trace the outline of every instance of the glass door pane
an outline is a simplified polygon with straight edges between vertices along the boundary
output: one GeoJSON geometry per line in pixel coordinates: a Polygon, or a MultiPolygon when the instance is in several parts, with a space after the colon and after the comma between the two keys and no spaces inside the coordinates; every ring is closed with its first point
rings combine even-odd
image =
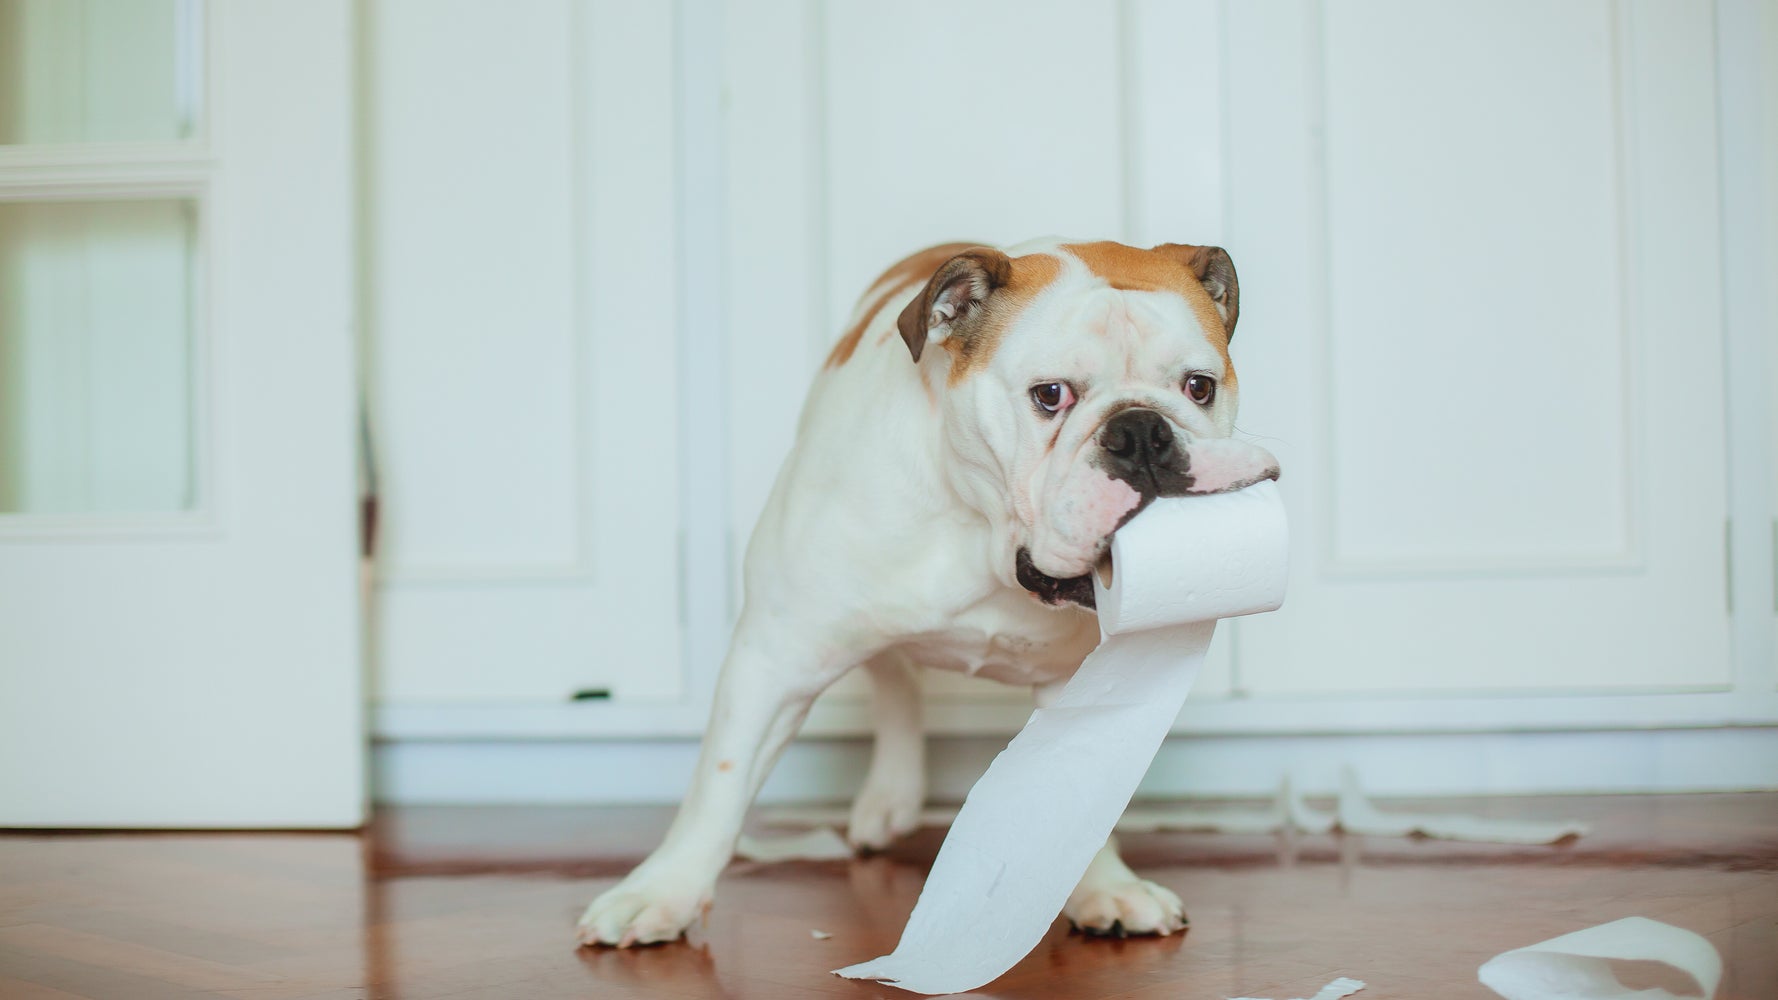
{"type": "Polygon", "coordinates": [[[201,75],[199,3],[195,0],[0,0],[0,144],[54,144],[92,142],[180,140],[194,135],[201,75]]]}
{"type": "Polygon", "coordinates": [[[0,513],[161,512],[193,509],[196,503],[193,446],[193,339],[196,208],[187,200],[149,201],[0,203],[0,513]]]}

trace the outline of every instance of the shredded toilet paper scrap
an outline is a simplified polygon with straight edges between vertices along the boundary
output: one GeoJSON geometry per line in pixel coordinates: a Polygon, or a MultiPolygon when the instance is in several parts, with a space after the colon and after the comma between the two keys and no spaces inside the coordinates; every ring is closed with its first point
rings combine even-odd
{"type": "Polygon", "coordinates": [[[1272,805],[1264,810],[1218,809],[1188,806],[1132,806],[1117,826],[1118,832],[1205,831],[1238,833],[1269,832],[1290,828],[1310,833],[1325,833],[1337,828],[1348,833],[1387,837],[1423,836],[1456,841],[1531,845],[1551,843],[1590,832],[1590,826],[1581,822],[1503,819],[1461,814],[1413,813],[1381,811],[1364,796],[1351,767],[1342,768],[1342,783],[1335,810],[1329,813],[1308,805],[1290,777],[1285,778],[1272,805]]]}
{"type": "Polygon", "coordinates": [[[780,836],[756,837],[744,834],[737,841],[735,854],[748,861],[771,863],[796,860],[841,860],[851,858],[854,853],[846,840],[830,827],[819,827],[801,834],[780,836]]]}
{"type": "Polygon", "coordinates": [[[1272,610],[1282,603],[1287,564],[1285,514],[1274,483],[1266,482],[1237,493],[1156,501],[1112,538],[1111,581],[1095,573],[1095,596],[1103,640],[1050,705],[1039,708],[972,789],[952,825],[894,953],[835,971],[843,977],[883,981],[920,994],[970,991],[997,978],[1028,954],[1051,925],[1091,858],[1102,847],[1176,718],[1207,651],[1217,619],[1272,610]]]}
{"type": "Polygon", "coordinates": [[[1610,968],[1610,961],[1653,961],[1672,967],[1690,978],[1701,990],[1691,997],[1713,998],[1722,976],[1721,956],[1705,938],[1693,932],[1644,917],[1631,917],[1577,931],[1496,956],[1478,969],[1479,981],[1507,1000],[1680,1000],[1675,994],[1660,988],[1633,990],[1623,985],[1610,968]]]}
{"type": "Polygon", "coordinates": [[[1590,832],[1590,826],[1580,822],[1516,820],[1459,815],[1384,812],[1377,809],[1363,796],[1352,768],[1342,770],[1342,785],[1337,808],[1337,823],[1342,830],[1356,834],[1394,837],[1418,834],[1433,838],[1459,841],[1533,845],[1551,843],[1590,832]]]}
{"type": "MultiPolygon", "coordinates": [[[[1353,994],[1365,988],[1366,984],[1359,980],[1347,978],[1339,978],[1329,983],[1310,998],[1299,998],[1299,1000],[1340,1000],[1353,994]]],[[[1231,998],[1231,1000],[1256,1000],[1256,998],[1231,998]]]]}

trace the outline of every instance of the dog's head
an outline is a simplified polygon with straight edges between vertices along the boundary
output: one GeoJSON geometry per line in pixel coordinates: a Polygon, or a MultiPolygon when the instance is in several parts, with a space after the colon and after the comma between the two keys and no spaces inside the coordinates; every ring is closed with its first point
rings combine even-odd
{"type": "Polygon", "coordinates": [[[898,328],[940,403],[949,447],[949,476],[958,494],[996,525],[1002,552],[1001,576],[1048,603],[1093,605],[1090,573],[1116,529],[1156,497],[1228,491],[1279,475],[1276,461],[1263,448],[1231,440],[1239,387],[1227,349],[1238,318],[1238,287],[1233,263],[1222,248],[1167,244],[1145,250],[1114,243],[1046,243],[1000,250],[983,247],[966,250],[941,264],[899,317],[898,328]]]}

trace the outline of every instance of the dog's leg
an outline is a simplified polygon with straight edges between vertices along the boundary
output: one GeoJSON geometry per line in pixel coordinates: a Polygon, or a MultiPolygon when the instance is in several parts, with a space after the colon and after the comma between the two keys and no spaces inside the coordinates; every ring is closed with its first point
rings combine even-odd
{"type": "Polygon", "coordinates": [[[875,735],[871,761],[866,779],[852,805],[847,838],[856,849],[879,850],[918,826],[925,793],[924,752],[921,694],[914,665],[897,652],[880,655],[865,664],[872,686],[872,707],[875,735]]]}
{"type": "Polygon", "coordinates": [[[1063,913],[1077,929],[1091,935],[1165,935],[1183,929],[1188,923],[1180,898],[1169,889],[1139,877],[1123,862],[1117,851],[1116,837],[1112,836],[1094,857],[1064,906],[1063,913]]]}
{"type": "Polygon", "coordinates": [[[578,922],[578,939],[584,944],[627,946],[674,940],[710,906],[717,877],[729,861],[747,809],[779,755],[800,726],[814,698],[850,665],[824,665],[808,636],[786,638],[750,625],[747,615],[738,626],[719,679],[711,718],[690,788],[662,844],[626,878],[592,902],[578,922]]]}
{"type": "MultiPolygon", "coordinates": [[[[1090,935],[1165,935],[1184,928],[1188,923],[1181,900],[1171,890],[1136,875],[1119,856],[1114,834],[1096,854],[1063,907],[1063,913],[1074,927],[1090,935]]],[[[1034,687],[1034,701],[1040,708],[1052,704],[1066,683],[1065,679],[1034,687]]]]}

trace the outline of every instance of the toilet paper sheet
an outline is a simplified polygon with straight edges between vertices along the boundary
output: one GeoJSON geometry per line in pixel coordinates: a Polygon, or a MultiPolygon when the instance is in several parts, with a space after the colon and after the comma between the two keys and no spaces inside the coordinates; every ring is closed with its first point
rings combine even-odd
{"type": "Polygon", "coordinates": [[[1176,718],[1204,659],[1218,619],[1273,610],[1282,604],[1287,568],[1285,514],[1274,483],[1265,482],[1235,493],[1157,501],[1118,532],[1111,545],[1111,578],[1095,574],[1095,595],[1103,639],[1050,706],[1039,708],[972,789],[952,826],[894,953],[835,971],[843,977],[884,981],[916,993],[938,994],[968,991],[994,980],[1028,954],[1052,923],[1092,857],[1104,844],[1176,718]]]}

